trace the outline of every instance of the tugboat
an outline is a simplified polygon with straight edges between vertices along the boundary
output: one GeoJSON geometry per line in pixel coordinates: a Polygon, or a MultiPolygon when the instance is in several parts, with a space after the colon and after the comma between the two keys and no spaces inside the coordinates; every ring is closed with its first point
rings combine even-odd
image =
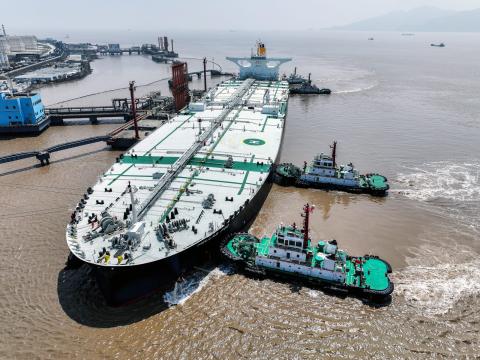
{"type": "Polygon", "coordinates": [[[331,90],[326,88],[322,88],[322,89],[318,88],[316,85],[312,84],[311,78],[311,74],[309,72],[308,80],[304,82],[298,87],[294,87],[290,89],[290,93],[293,94],[316,94],[327,95],[331,94],[331,90]]]}
{"type": "Polygon", "coordinates": [[[317,245],[313,244],[309,234],[309,217],[315,206],[305,204],[303,211],[303,229],[298,229],[295,223],[290,226],[278,225],[271,237],[264,236],[261,240],[248,233],[236,234],[222,246],[222,254],[228,259],[238,265],[239,269],[256,276],[275,276],[288,279],[299,280],[312,285],[326,287],[335,290],[366,295],[374,299],[380,300],[390,295],[394,291],[394,286],[387,275],[392,272],[391,266],[385,261],[373,255],[351,256],[339,248],[336,240],[326,241],[319,241],[317,245]]]}
{"type": "Polygon", "coordinates": [[[316,156],[308,167],[305,161],[303,170],[290,163],[283,163],[276,167],[274,178],[276,183],[283,186],[291,186],[336,189],[352,192],[367,193],[378,196],[386,196],[389,186],[386,177],[378,174],[370,173],[362,175],[355,169],[352,163],[345,165],[337,166],[336,157],[337,142],[333,141],[331,157],[323,153],[316,156]]]}
{"type": "Polygon", "coordinates": [[[299,85],[304,83],[307,81],[303,76],[299,75],[297,75],[297,69],[295,66],[294,71],[294,72],[287,77],[284,75],[282,80],[286,81],[290,84],[288,85],[299,85]]]}

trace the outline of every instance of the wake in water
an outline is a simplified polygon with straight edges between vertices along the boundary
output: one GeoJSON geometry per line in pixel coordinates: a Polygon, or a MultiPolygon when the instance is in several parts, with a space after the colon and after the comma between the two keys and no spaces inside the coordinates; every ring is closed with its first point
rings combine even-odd
{"type": "Polygon", "coordinates": [[[167,303],[169,307],[176,305],[182,305],[194,294],[198,292],[213,279],[232,273],[233,270],[230,267],[222,265],[210,271],[203,270],[199,270],[189,275],[181,281],[176,282],[173,290],[165,293],[164,298],[165,303],[167,303]]]}
{"type": "Polygon", "coordinates": [[[400,188],[391,190],[397,192],[411,199],[416,200],[434,205],[435,209],[454,218],[467,225],[476,231],[480,231],[480,162],[465,163],[445,162],[434,162],[426,164],[421,167],[408,168],[408,172],[399,174],[396,182],[400,184],[400,188]]]}
{"type": "Polygon", "coordinates": [[[361,87],[343,90],[334,90],[333,93],[336,94],[345,94],[354,93],[371,90],[377,86],[378,86],[378,83],[373,83],[375,84],[364,86],[366,87],[361,87]]]}
{"type": "Polygon", "coordinates": [[[408,197],[416,200],[427,201],[442,199],[457,201],[476,202],[480,201],[480,163],[464,163],[442,162],[433,162],[435,163],[426,164],[420,168],[411,168],[409,172],[398,176],[398,182],[406,187],[401,189],[401,193],[408,197]]]}
{"type": "Polygon", "coordinates": [[[439,315],[444,314],[451,310],[462,299],[480,295],[480,280],[478,277],[478,270],[480,266],[480,260],[476,259],[465,263],[456,264],[452,263],[448,263],[432,266],[410,266],[400,272],[397,277],[396,282],[396,293],[404,296],[407,302],[414,307],[418,308],[422,313],[432,315],[439,315]]]}

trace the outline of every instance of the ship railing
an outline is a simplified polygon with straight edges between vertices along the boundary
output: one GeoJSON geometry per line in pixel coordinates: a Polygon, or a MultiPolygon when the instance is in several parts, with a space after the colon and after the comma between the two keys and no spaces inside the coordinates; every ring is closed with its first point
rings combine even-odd
{"type": "Polygon", "coordinates": [[[162,177],[146,200],[141,204],[138,210],[138,220],[142,219],[150,208],[167,188],[176,177],[185,167],[194,155],[203,147],[206,140],[213,135],[216,130],[232,110],[232,109],[241,104],[241,100],[253,84],[255,80],[253,79],[246,79],[243,83],[225,103],[225,106],[221,113],[212,121],[210,127],[198,137],[197,141],[173,164],[169,172],[162,177]]]}
{"type": "Polygon", "coordinates": [[[300,265],[308,265],[308,262],[297,259],[292,258],[288,258],[272,255],[266,255],[265,257],[268,259],[284,261],[286,261],[289,263],[300,265]]]}

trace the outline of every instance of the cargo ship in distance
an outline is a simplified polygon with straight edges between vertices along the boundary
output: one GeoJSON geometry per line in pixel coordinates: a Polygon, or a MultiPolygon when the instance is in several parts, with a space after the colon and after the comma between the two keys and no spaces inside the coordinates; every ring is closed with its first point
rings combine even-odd
{"type": "Polygon", "coordinates": [[[66,230],[66,239],[70,252],[67,268],[85,264],[91,267],[98,284],[108,303],[120,305],[166,286],[192,267],[210,256],[213,251],[218,250],[220,241],[230,234],[247,228],[260,209],[272,185],[273,170],[279,159],[286,120],[289,90],[287,82],[277,80],[280,64],[291,60],[287,58],[267,58],[265,45],[258,41],[256,54],[246,58],[226,58],[240,66],[239,76],[235,79],[224,82],[207,92],[201,101],[193,103],[124,154],[90,187],[76,206],[66,230]]]}

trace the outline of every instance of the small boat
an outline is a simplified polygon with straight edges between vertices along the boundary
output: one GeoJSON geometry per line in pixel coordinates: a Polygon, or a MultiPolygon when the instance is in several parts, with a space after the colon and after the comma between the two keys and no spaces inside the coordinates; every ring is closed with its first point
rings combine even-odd
{"type": "Polygon", "coordinates": [[[433,43],[429,45],[432,47],[443,47],[441,48],[445,47],[445,44],[444,43],[436,44],[433,43]]]}
{"type": "Polygon", "coordinates": [[[375,38],[371,37],[367,39],[370,41],[373,41],[374,39],[375,38]]]}
{"type": "Polygon", "coordinates": [[[289,163],[284,163],[277,166],[274,175],[274,181],[278,184],[284,186],[310,187],[317,188],[342,190],[347,192],[368,193],[377,196],[386,196],[389,186],[386,177],[375,173],[361,174],[354,167],[352,163],[345,165],[337,165],[336,160],[337,141],[333,142],[331,156],[322,153],[316,156],[309,166],[304,162],[303,169],[289,163]]]}
{"type": "Polygon", "coordinates": [[[352,256],[345,251],[340,249],[336,240],[320,241],[315,245],[312,241],[309,234],[309,217],[315,206],[305,204],[303,211],[303,229],[299,229],[294,222],[291,226],[278,225],[271,236],[265,236],[260,239],[248,233],[237,234],[224,243],[221,250],[223,255],[248,274],[261,277],[266,276],[278,277],[296,281],[301,281],[310,285],[325,287],[343,292],[360,294],[376,300],[383,300],[394,291],[394,285],[389,278],[392,268],[387,262],[374,255],[352,256]]]}
{"type": "Polygon", "coordinates": [[[316,85],[312,84],[311,78],[311,74],[309,74],[308,80],[300,85],[301,86],[290,88],[290,93],[293,94],[314,94],[327,95],[331,94],[331,90],[326,88],[318,88],[316,85]]]}

